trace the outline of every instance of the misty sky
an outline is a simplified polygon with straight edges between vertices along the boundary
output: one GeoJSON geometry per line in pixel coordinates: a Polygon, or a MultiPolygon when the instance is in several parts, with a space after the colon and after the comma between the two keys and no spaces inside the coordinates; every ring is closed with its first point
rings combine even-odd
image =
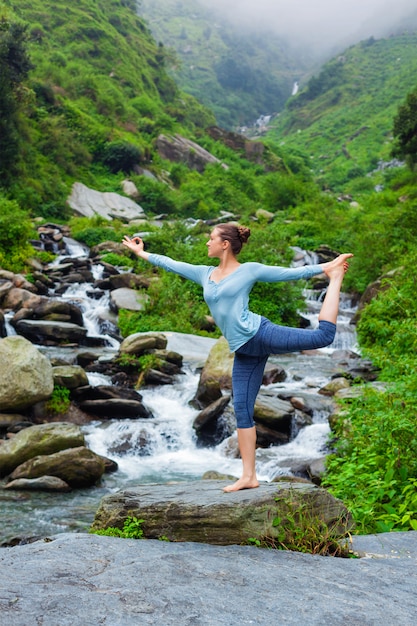
{"type": "Polygon", "coordinates": [[[417,6],[416,0],[198,0],[203,4],[213,8],[226,17],[246,27],[271,30],[292,40],[295,45],[302,42],[326,49],[337,47],[344,48],[346,44],[355,43],[362,39],[372,36],[376,38],[390,33],[390,29],[399,19],[416,10],[417,6]]]}

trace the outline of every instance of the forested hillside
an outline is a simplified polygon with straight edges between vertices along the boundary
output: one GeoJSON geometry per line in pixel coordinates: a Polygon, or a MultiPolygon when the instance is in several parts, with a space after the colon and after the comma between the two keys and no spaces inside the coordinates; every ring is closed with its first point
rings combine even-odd
{"type": "Polygon", "coordinates": [[[53,215],[65,215],[65,200],[74,177],[82,178],[86,184],[100,184],[101,188],[115,184],[105,178],[114,169],[129,169],[133,162],[148,161],[152,149],[152,141],[159,132],[180,129],[190,132],[199,126],[204,127],[214,121],[214,117],[193,99],[180,91],[165,70],[165,49],[156,44],[143,20],[136,13],[136,2],[129,0],[115,1],[111,0],[43,1],[15,1],[0,2],[2,85],[2,129],[0,167],[1,180],[10,195],[25,207],[53,215]],[[118,167],[117,155],[122,152],[126,163],[118,167]]]}
{"type": "Polygon", "coordinates": [[[228,21],[217,12],[194,0],[141,0],[139,11],[147,21],[157,41],[161,41],[175,52],[171,63],[170,72],[180,86],[212,109],[219,125],[228,128],[252,124],[262,115],[270,115],[281,110],[292,91],[294,85],[312,64],[311,58],[292,47],[289,41],[285,41],[270,32],[250,31],[228,21]]]}

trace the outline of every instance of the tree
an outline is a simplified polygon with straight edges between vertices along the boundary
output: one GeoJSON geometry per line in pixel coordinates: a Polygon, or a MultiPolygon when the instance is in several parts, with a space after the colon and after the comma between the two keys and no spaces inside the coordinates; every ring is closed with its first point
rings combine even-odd
{"type": "Polygon", "coordinates": [[[392,151],[393,156],[405,159],[408,165],[413,169],[417,162],[417,89],[409,93],[404,104],[399,107],[398,112],[394,120],[393,134],[395,142],[392,151]]]}
{"type": "Polygon", "coordinates": [[[18,158],[19,144],[19,124],[18,113],[21,105],[22,97],[21,85],[26,78],[31,67],[27,49],[27,27],[19,23],[10,23],[3,16],[0,20],[0,174],[3,179],[7,178],[18,158]]]}

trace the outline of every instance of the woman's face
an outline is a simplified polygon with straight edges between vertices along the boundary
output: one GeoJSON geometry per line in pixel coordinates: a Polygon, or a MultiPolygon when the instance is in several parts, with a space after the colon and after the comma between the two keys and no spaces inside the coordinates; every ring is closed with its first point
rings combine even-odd
{"type": "Polygon", "coordinates": [[[214,258],[220,258],[224,251],[225,247],[225,241],[221,237],[220,233],[217,229],[213,229],[210,235],[210,237],[206,244],[208,248],[208,256],[214,258]]]}

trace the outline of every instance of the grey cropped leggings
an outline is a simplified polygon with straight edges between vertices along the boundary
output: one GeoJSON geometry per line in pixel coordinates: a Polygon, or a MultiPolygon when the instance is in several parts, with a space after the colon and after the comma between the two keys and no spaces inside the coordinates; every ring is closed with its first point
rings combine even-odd
{"type": "Polygon", "coordinates": [[[304,350],[315,349],[327,346],[333,342],[336,330],[336,325],[327,321],[320,321],[317,329],[300,329],[289,327],[279,326],[270,322],[267,318],[262,318],[260,327],[255,336],[235,352],[232,378],[233,400],[235,415],[238,428],[251,428],[254,424],[253,416],[256,397],[262,383],[264,369],[269,356],[273,354],[282,354],[304,350]]]}

